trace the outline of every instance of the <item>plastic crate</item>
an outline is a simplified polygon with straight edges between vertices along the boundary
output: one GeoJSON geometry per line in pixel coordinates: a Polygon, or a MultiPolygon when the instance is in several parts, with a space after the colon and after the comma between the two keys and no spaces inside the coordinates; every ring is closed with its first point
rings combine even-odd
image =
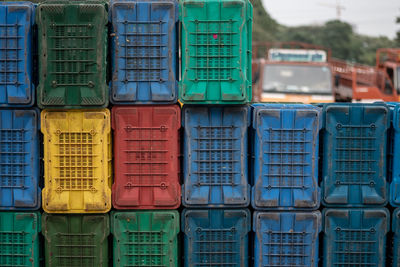
{"type": "Polygon", "coordinates": [[[391,205],[396,207],[400,206],[400,168],[399,164],[400,160],[400,106],[397,102],[397,104],[392,104],[391,107],[392,123],[391,134],[389,138],[390,142],[390,146],[388,149],[389,151],[388,172],[391,176],[389,177],[391,181],[390,188],[390,201],[391,205]]]}
{"type": "Polygon", "coordinates": [[[0,212],[0,266],[4,267],[9,266],[24,266],[39,267],[39,237],[38,237],[40,230],[40,212],[0,212]]]}
{"type": "Polygon", "coordinates": [[[236,104],[250,102],[251,98],[251,89],[252,25],[253,10],[251,3],[247,0],[232,1],[228,0],[200,0],[196,1],[184,0],[180,2],[180,18],[182,25],[182,35],[181,39],[182,53],[182,76],[179,87],[180,101],[186,103],[210,104],[225,103],[236,104]]]}
{"type": "Polygon", "coordinates": [[[112,58],[113,76],[111,88],[111,102],[125,104],[134,103],[150,103],[154,104],[171,103],[176,103],[178,95],[177,72],[178,41],[177,34],[178,7],[176,0],[129,0],[125,1],[113,0],[110,4],[110,9],[113,35],[111,53],[112,58]]]}
{"type": "Polygon", "coordinates": [[[42,125],[41,129],[44,135],[44,179],[45,183],[42,194],[44,211],[51,213],[104,213],[109,211],[111,207],[110,171],[109,167],[110,115],[107,109],[90,111],[86,110],[52,111],[42,111],[42,125]]]}
{"type": "Polygon", "coordinates": [[[250,201],[250,187],[248,183],[248,143],[247,137],[250,118],[249,120],[250,113],[248,107],[244,106],[211,107],[201,106],[184,106],[182,118],[182,122],[184,129],[184,143],[183,152],[184,156],[183,165],[184,180],[183,189],[183,204],[188,207],[245,207],[249,205],[250,201]]]}
{"type": "Polygon", "coordinates": [[[178,211],[139,211],[137,212],[118,212],[112,213],[111,222],[112,227],[111,231],[114,237],[113,256],[113,266],[164,266],[175,267],[179,266],[178,249],[179,215],[178,211]]]}
{"type": "Polygon", "coordinates": [[[106,107],[108,103],[108,87],[106,83],[106,66],[108,15],[105,2],[93,0],[81,1],[64,1],[50,0],[38,4],[36,20],[38,26],[39,52],[39,74],[38,105],[42,108],[71,108],[94,107],[106,107]]]}
{"type": "Polygon", "coordinates": [[[319,211],[311,212],[254,212],[253,229],[255,233],[254,258],[254,267],[273,266],[301,266],[318,267],[319,232],[321,231],[321,215],[319,211]]]}
{"type": "Polygon", "coordinates": [[[321,125],[320,109],[310,105],[263,104],[259,105],[253,105],[252,126],[255,138],[251,138],[254,152],[254,161],[253,165],[254,171],[254,178],[252,192],[252,204],[255,209],[318,209],[320,202],[320,189],[318,185],[318,162],[319,132],[321,125]]]}
{"type": "Polygon", "coordinates": [[[46,267],[108,267],[108,238],[110,230],[109,221],[109,217],[107,214],[97,215],[54,215],[44,213],[42,217],[42,232],[44,236],[45,262],[46,267]]]}
{"type": "Polygon", "coordinates": [[[251,227],[250,222],[250,212],[246,209],[238,210],[232,209],[230,210],[214,209],[184,210],[182,214],[182,230],[184,233],[184,267],[190,267],[220,266],[239,267],[248,267],[248,233],[251,227]]]}
{"type": "Polygon", "coordinates": [[[323,267],[344,266],[385,266],[386,244],[386,235],[390,226],[390,216],[388,211],[384,208],[354,208],[350,209],[325,209],[323,212],[324,251],[323,262],[323,267]]]}
{"type": "Polygon", "coordinates": [[[386,180],[386,164],[387,132],[390,122],[390,114],[387,106],[383,103],[367,104],[342,104],[328,104],[324,106],[324,130],[323,135],[324,149],[322,175],[323,177],[322,187],[323,193],[323,201],[325,205],[338,207],[343,206],[353,207],[386,205],[388,199],[388,188],[386,180]]]}
{"type": "Polygon", "coordinates": [[[12,110],[2,109],[0,112],[0,210],[17,210],[24,209],[26,210],[39,209],[40,205],[40,196],[41,192],[39,187],[40,169],[39,165],[40,161],[39,154],[40,150],[39,145],[39,113],[36,109],[24,110],[12,110]]]}
{"type": "Polygon", "coordinates": [[[180,116],[180,109],[178,105],[166,106],[148,106],[114,107],[112,111],[112,121],[114,133],[115,181],[113,187],[113,206],[118,209],[174,209],[180,207],[181,190],[179,180],[180,167],[179,160],[180,143],[179,130],[181,125],[180,116]]]}
{"type": "Polygon", "coordinates": [[[34,5],[29,2],[0,2],[0,106],[10,106],[14,107],[23,106],[32,106],[34,102],[34,87],[32,77],[33,59],[32,54],[32,49],[33,37],[32,30],[34,22],[34,5]]]}
{"type": "Polygon", "coordinates": [[[393,235],[392,252],[392,257],[393,261],[391,266],[400,266],[400,209],[398,208],[394,210],[392,217],[392,229],[393,235]]]}

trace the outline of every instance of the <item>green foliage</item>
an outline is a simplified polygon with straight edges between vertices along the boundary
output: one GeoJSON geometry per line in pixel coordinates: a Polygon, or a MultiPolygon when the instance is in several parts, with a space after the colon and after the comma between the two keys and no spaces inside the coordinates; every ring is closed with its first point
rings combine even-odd
{"type": "MultiPolygon", "coordinates": [[[[397,34],[396,40],[392,40],[384,36],[376,37],[367,36],[355,33],[352,26],[348,23],[337,20],[328,21],[323,25],[315,25],[292,27],[286,27],[278,24],[265,10],[259,0],[252,0],[254,11],[253,40],[272,41],[295,41],[308,43],[323,46],[331,49],[333,57],[366,64],[374,65],[376,52],[377,48],[388,48],[400,46],[400,30],[397,34]]],[[[400,17],[397,17],[397,23],[400,23],[400,17]]]]}

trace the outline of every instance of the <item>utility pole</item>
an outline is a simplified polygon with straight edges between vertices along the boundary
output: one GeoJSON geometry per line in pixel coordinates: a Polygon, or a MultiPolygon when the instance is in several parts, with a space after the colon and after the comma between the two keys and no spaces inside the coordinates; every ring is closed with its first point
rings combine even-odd
{"type": "Polygon", "coordinates": [[[341,20],[341,16],[342,12],[343,11],[345,10],[345,6],[341,5],[340,0],[336,0],[336,4],[320,3],[319,4],[319,5],[331,8],[335,8],[336,10],[336,15],[338,20],[341,20]]]}

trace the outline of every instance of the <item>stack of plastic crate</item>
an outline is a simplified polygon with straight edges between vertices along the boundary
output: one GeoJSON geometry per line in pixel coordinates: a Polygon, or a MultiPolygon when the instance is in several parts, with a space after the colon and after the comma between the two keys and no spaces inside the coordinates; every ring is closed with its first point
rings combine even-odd
{"type": "Polygon", "coordinates": [[[318,209],[320,205],[320,189],[318,185],[318,168],[319,134],[322,122],[320,108],[311,105],[297,104],[253,104],[252,109],[252,125],[251,129],[252,151],[252,206],[256,210],[253,217],[254,245],[254,266],[318,266],[319,233],[321,229],[321,215],[318,209]]]}
{"type": "Polygon", "coordinates": [[[44,187],[42,193],[42,205],[45,212],[42,217],[42,232],[44,236],[45,256],[46,266],[108,266],[108,252],[109,218],[106,213],[111,209],[111,134],[110,111],[104,108],[108,106],[108,87],[106,81],[106,68],[108,28],[108,6],[106,2],[94,0],[82,1],[66,1],[48,0],[40,3],[36,10],[36,22],[38,30],[39,84],[37,94],[37,104],[43,110],[41,114],[41,130],[43,134],[44,152],[44,187]]]}
{"type": "Polygon", "coordinates": [[[112,128],[114,132],[114,163],[115,177],[112,189],[112,197],[113,207],[117,210],[111,213],[111,230],[113,237],[113,266],[179,266],[178,249],[179,214],[175,209],[179,208],[181,202],[180,167],[180,143],[181,113],[178,100],[178,3],[174,0],[114,0],[110,2],[111,42],[111,56],[112,76],[110,84],[110,100],[115,105],[112,109],[112,128]]]}
{"type": "Polygon", "coordinates": [[[40,170],[39,127],[39,113],[37,109],[33,108],[35,87],[33,80],[33,37],[34,15],[35,9],[33,4],[28,2],[0,2],[0,266],[39,266],[39,249],[40,213],[36,210],[40,209],[40,190],[39,186],[40,170]]]}
{"type": "Polygon", "coordinates": [[[209,0],[191,1],[185,0],[180,2],[181,42],[182,59],[181,78],[179,85],[179,98],[183,106],[182,112],[183,138],[183,177],[182,203],[186,208],[182,214],[182,230],[184,234],[184,266],[248,266],[248,234],[250,230],[250,212],[246,208],[250,202],[250,189],[248,181],[248,146],[247,141],[250,118],[249,108],[246,104],[251,100],[251,43],[252,7],[249,1],[225,1],[209,0]]]}
{"type": "Polygon", "coordinates": [[[362,104],[336,103],[323,106],[323,117],[324,122],[323,133],[322,179],[323,204],[327,207],[323,211],[323,227],[324,249],[323,263],[324,267],[333,266],[385,266],[386,248],[386,237],[390,227],[389,212],[384,206],[388,203],[389,197],[386,176],[387,133],[390,123],[390,114],[387,105],[382,103],[362,104]]]}

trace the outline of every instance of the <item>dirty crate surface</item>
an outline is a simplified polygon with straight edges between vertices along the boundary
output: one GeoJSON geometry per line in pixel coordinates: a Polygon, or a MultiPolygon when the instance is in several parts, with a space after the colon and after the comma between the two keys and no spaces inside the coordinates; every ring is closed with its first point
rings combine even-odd
{"type": "Polygon", "coordinates": [[[43,209],[47,212],[52,213],[102,213],[107,212],[111,209],[110,169],[109,154],[111,150],[109,142],[110,134],[110,112],[106,109],[99,110],[78,110],[56,111],[42,111],[41,115],[42,131],[44,135],[44,186],[42,194],[43,209]]]}
{"type": "Polygon", "coordinates": [[[108,238],[110,230],[109,223],[109,217],[107,214],[97,215],[56,215],[43,213],[42,218],[42,234],[44,235],[45,261],[45,267],[108,267],[108,238]]]}
{"type": "Polygon", "coordinates": [[[400,164],[399,166],[400,158],[400,103],[391,103],[392,126],[391,130],[390,141],[390,145],[388,154],[390,154],[388,165],[388,173],[392,173],[389,179],[391,179],[390,188],[390,205],[398,207],[400,206],[400,164]]]}
{"type": "Polygon", "coordinates": [[[323,212],[323,238],[324,242],[322,262],[324,267],[349,266],[385,266],[386,248],[386,236],[390,226],[390,213],[384,208],[352,208],[344,209],[325,209],[323,212]]]}
{"type": "Polygon", "coordinates": [[[40,212],[0,212],[0,266],[24,266],[39,267],[39,242],[40,222],[40,212]]]}
{"type": "Polygon", "coordinates": [[[248,267],[248,233],[251,227],[250,222],[250,212],[246,209],[185,209],[182,213],[182,232],[184,232],[184,267],[191,267],[218,266],[248,267]]]}
{"type": "Polygon", "coordinates": [[[12,110],[2,109],[0,112],[0,209],[27,209],[38,209],[40,206],[41,192],[39,187],[40,169],[39,127],[39,113],[37,109],[32,109],[28,110],[22,109],[16,109],[12,110]]]}
{"type": "Polygon", "coordinates": [[[311,105],[257,104],[253,106],[252,118],[252,129],[254,133],[253,144],[254,157],[253,170],[252,206],[256,209],[318,209],[320,202],[320,189],[318,183],[318,156],[319,132],[321,125],[320,109],[311,105]]]}
{"type": "Polygon", "coordinates": [[[111,102],[127,104],[148,103],[158,104],[167,103],[175,103],[178,97],[177,70],[177,56],[178,46],[177,31],[178,9],[177,2],[173,0],[158,1],[150,0],[139,0],[121,1],[115,0],[110,2],[110,8],[112,27],[111,55],[112,59],[111,102]]]}
{"type": "Polygon", "coordinates": [[[385,205],[389,199],[388,196],[388,186],[386,180],[386,171],[387,130],[390,124],[390,114],[387,106],[383,103],[365,104],[334,103],[325,105],[323,111],[324,120],[323,135],[322,181],[323,201],[326,206],[343,206],[354,207],[367,205],[372,206],[385,205]]]}
{"type": "Polygon", "coordinates": [[[34,5],[29,2],[0,2],[0,106],[31,106],[34,102],[34,87],[32,78],[33,58],[32,54],[34,14],[34,5]]]}
{"type": "Polygon", "coordinates": [[[253,12],[251,3],[247,0],[231,1],[221,0],[195,1],[185,0],[180,2],[180,18],[182,26],[181,44],[182,48],[182,78],[179,86],[180,100],[185,103],[208,104],[227,103],[245,103],[251,101],[251,80],[252,20],[253,12]]]}
{"type": "Polygon", "coordinates": [[[129,212],[114,212],[111,216],[111,223],[112,227],[111,231],[113,235],[113,260],[114,266],[162,266],[175,267],[179,266],[178,249],[179,215],[178,211],[131,211],[129,212]]]}
{"type": "Polygon", "coordinates": [[[182,113],[182,124],[184,128],[183,163],[183,174],[184,178],[182,202],[184,206],[193,207],[245,207],[249,205],[250,201],[250,187],[248,183],[248,143],[247,145],[248,128],[250,121],[248,107],[244,106],[209,107],[206,106],[184,106],[182,113]]]}
{"type": "Polygon", "coordinates": [[[36,22],[38,26],[39,72],[38,104],[40,107],[65,108],[96,107],[104,107],[108,105],[108,88],[106,84],[107,22],[108,16],[104,1],[53,1],[40,2],[36,14],[36,22]]]}
{"type": "Polygon", "coordinates": [[[179,130],[181,126],[180,109],[178,105],[165,105],[163,106],[144,106],[114,107],[112,111],[112,125],[114,132],[114,166],[115,176],[113,188],[113,207],[120,209],[171,209],[178,208],[180,204],[181,192],[179,178],[180,168],[179,164],[180,142],[179,130]]]}

